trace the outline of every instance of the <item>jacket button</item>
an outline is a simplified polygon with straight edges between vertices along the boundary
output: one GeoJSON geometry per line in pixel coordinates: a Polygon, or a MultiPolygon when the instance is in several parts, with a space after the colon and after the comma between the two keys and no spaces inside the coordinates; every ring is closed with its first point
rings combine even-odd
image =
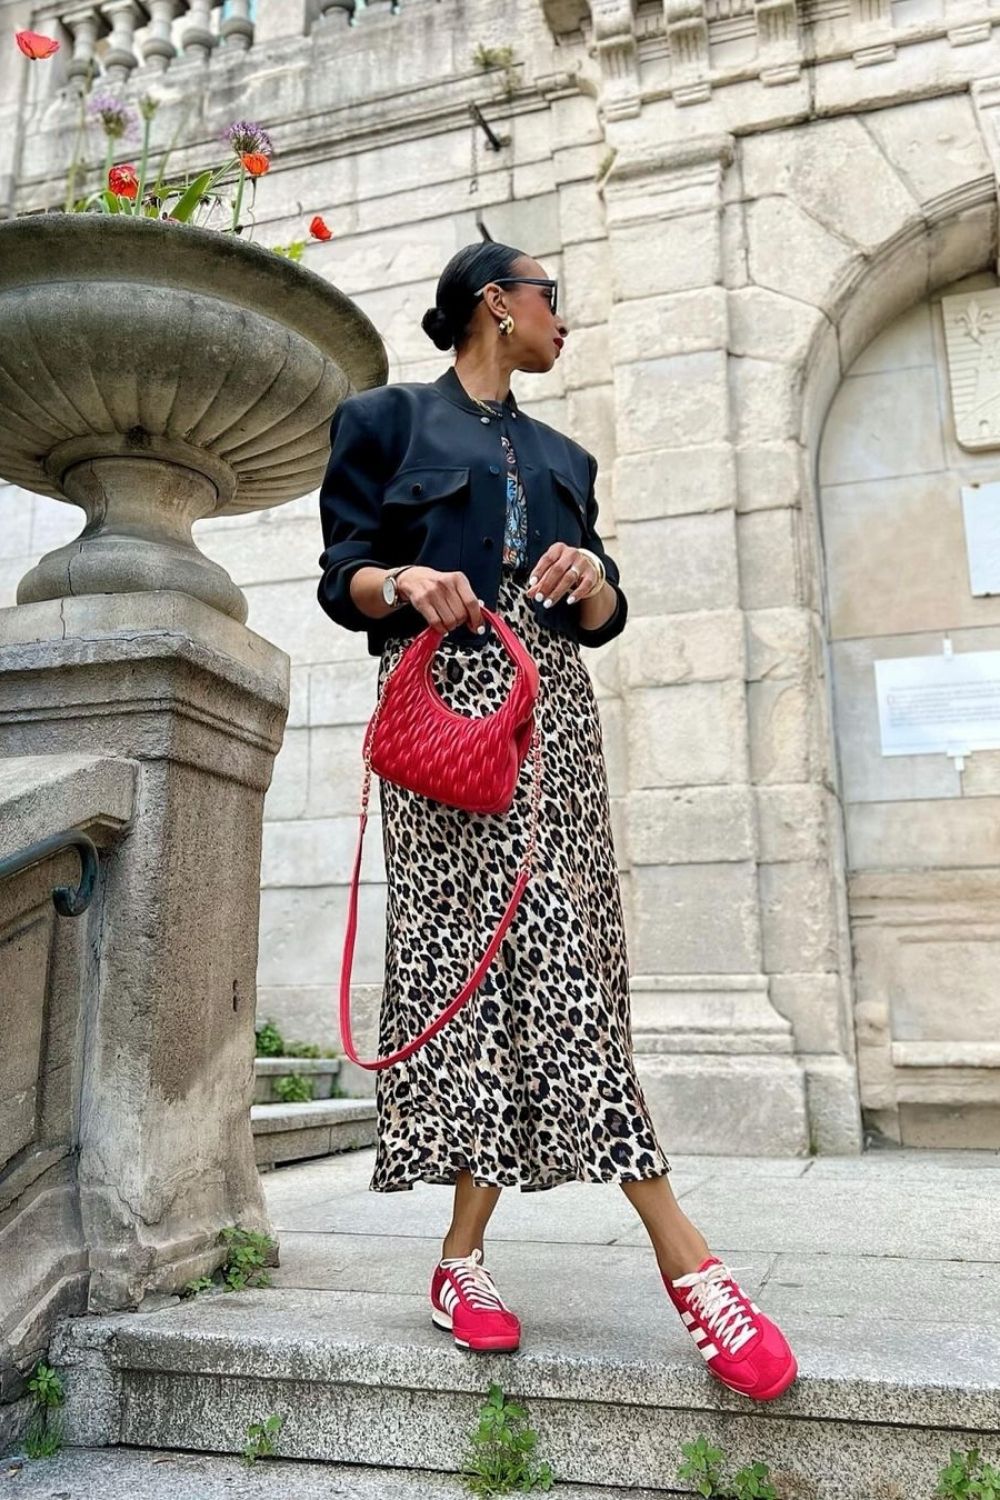
{"type": "Polygon", "coordinates": [[[411,487],[412,493],[417,494],[421,493],[423,488],[421,483],[415,481],[411,487]]]}
{"type": "Polygon", "coordinates": [[[488,549],[492,549],[493,545],[493,539],[489,536],[485,536],[482,540],[484,548],[488,549]]]}
{"type": "Polygon", "coordinates": [[[499,466],[495,464],[490,464],[490,474],[499,474],[500,470],[499,466]]]}
{"type": "Polygon", "coordinates": [[[484,415],[480,419],[481,423],[486,424],[490,423],[490,418],[484,415]]]}

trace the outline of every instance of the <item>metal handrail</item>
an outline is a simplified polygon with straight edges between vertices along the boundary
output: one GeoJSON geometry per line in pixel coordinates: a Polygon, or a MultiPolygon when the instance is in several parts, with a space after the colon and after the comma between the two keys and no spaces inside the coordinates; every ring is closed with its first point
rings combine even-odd
{"type": "Polygon", "coordinates": [[[78,830],[70,829],[38,841],[15,854],[0,858],[0,880],[10,877],[68,847],[76,847],[80,858],[81,876],[78,886],[60,886],[53,888],[52,897],[57,912],[64,916],[79,916],[87,909],[91,901],[98,871],[98,849],[86,834],[78,830]]]}

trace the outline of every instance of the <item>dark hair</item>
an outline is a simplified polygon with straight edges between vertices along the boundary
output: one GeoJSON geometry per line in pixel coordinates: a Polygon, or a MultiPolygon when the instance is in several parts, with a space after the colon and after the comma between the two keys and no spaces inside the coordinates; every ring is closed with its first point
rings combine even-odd
{"type": "Polygon", "coordinates": [[[466,339],[469,323],[478,305],[475,293],[487,283],[513,274],[517,262],[526,258],[523,252],[511,246],[491,241],[482,241],[466,245],[455,253],[444,268],[437,283],[435,306],[427,309],[420,324],[437,348],[444,350],[459,346],[466,339]]]}

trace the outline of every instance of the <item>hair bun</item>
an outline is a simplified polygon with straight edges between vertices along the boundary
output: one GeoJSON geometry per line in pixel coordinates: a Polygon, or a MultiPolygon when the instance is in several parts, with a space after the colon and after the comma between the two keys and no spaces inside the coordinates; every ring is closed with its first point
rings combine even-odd
{"type": "Polygon", "coordinates": [[[438,305],[428,308],[423,317],[421,325],[438,349],[447,350],[453,345],[453,335],[447,315],[438,305]]]}

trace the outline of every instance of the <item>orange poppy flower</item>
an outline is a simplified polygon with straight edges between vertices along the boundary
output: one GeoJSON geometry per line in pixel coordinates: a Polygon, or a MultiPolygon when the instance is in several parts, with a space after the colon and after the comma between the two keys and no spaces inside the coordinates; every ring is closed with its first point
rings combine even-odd
{"type": "Polygon", "coordinates": [[[332,238],[332,232],[326,224],[324,220],[321,216],[317,215],[312,218],[309,227],[309,231],[312,236],[318,240],[327,241],[332,238]]]}
{"type": "Polygon", "coordinates": [[[118,196],[134,200],[137,196],[139,184],[135,166],[130,164],[111,167],[108,174],[108,185],[111,191],[118,196]]]}
{"type": "Polygon", "coordinates": [[[15,39],[19,48],[24,55],[33,61],[47,58],[54,54],[60,47],[60,41],[26,29],[15,33],[15,39]]]}
{"type": "Polygon", "coordinates": [[[270,166],[269,158],[262,153],[256,152],[242,154],[240,159],[247,172],[253,177],[257,177],[267,172],[270,166]]]}

